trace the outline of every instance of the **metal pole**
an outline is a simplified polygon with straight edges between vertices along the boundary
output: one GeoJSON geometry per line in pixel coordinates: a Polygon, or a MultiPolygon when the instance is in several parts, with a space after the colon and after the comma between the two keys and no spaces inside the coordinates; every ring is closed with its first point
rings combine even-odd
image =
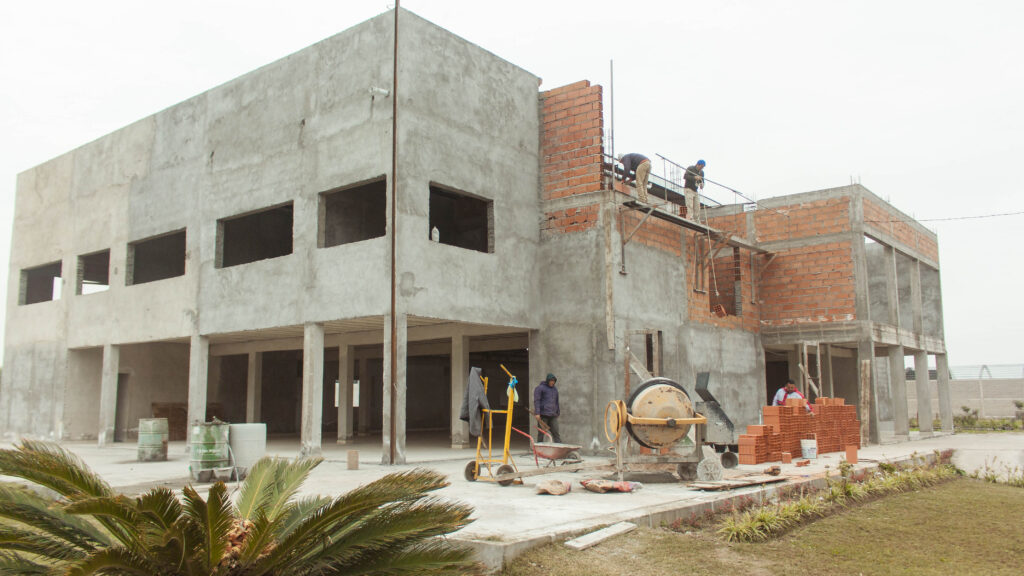
{"type": "Polygon", "coordinates": [[[391,97],[393,106],[392,133],[391,206],[390,214],[391,234],[391,266],[390,339],[390,418],[389,463],[395,465],[397,448],[396,404],[397,400],[397,342],[398,330],[397,321],[396,244],[397,230],[397,157],[398,149],[397,126],[398,107],[397,103],[399,11],[401,0],[396,0],[394,18],[393,84],[391,97]]]}

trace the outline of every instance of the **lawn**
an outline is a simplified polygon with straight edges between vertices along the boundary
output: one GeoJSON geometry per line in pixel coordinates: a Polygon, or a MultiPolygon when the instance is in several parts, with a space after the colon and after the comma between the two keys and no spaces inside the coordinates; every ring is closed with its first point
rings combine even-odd
{"type": "Polygon", "coordinates": [[[1024,572],[1024,489],[964,478],[921,490],[894,495],[860,505],[796,529],[775,540],[758,544],[726,544],[711,529],[682,534],[665,529],[640,529],[582,552],[573,552],[559,544],[537,549],[520,557],[502,573],[508,576],[534,576],[552,574],[568,576],[714,574],[747,575],[793,575],[806,576],[823,574],[880,575],[946,575],[951,574],[1018,575],[1024,572]]]}

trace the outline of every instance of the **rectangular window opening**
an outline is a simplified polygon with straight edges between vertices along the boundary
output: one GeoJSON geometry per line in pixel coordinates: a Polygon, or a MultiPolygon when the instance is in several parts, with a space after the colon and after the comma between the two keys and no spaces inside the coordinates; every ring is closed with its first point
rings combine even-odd
{"type": "Polygon", "coordinates": [[[133,242],[128,244],[126,285],[136,285],[185,275],[186,247],[186,230],[181,230],[133,242]]]}
{"type": "Polygon", "coordinates": [[[429,238],[436,242],[486,253],[494,253],[493,201],[458,192],[431,184],[429,190],[430,194],[429,207],[429,238]]]}
{"type": "Polygon", "coordinates": [[[109,290],[109,272],[110,250],[98,252],[78,257],[78,267],[76,283],[76,295],[90,294],[109,290]]]}
{"type": "Polygon", "coordinates": [[[292,254],[293,244],[293,203],[288,203],[251,213],[218,220],[217,225],[217,239],[216,268],[223,268],[292,254]]]}
{"type": "Polygon", "coordinates": [[[385,236],[386,232],[386,178],[380,178],[372,181],[352,185],[320,194],[319,206],[318,247],[322,248],[357,242],[385,236]]]}
{"type": "Polygon", "coordinates": [[[19,305],[24,305],[57,300],[61,298],[62,266],[61,260],[36,267],[21,270],[19,298],[19,305]]]}
{"type": "Polygon", "coordinates": [[[712,279],[713,284],[709,300],[711,307],[711,311],[720,316],[736,316],[742,314],[742,294],[741,271],[742,262],[739,249],[734,247],[731,253],[724,256],[712,259],[713,272],[712,279]]]}

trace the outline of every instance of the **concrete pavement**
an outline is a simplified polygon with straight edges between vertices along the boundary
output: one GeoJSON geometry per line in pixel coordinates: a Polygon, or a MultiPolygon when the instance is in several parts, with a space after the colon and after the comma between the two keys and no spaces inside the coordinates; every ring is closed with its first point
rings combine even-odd
{"type": "MultiPolygon", "coordinates": [[[[721,492],[700,492],[681,483],[647,484],[638,492],[598,494],[584,491],[578,480],[602,475],[598,472],[556,473],[524,479],[524,484],[505,487],[489,482],[467,482],[462,475],[466,464],[473,459],[474,450],[454,450],[435,443],[412,444],[408,452],[409,464],[398,466],[380,465],[380,440],[361,444],[325,447],[325,461],[313,471],[301,494],[340,494],[392,472],[423,466],[438,470],[449,477],[451,485],[440,492],[443,496],[473,505],[475,521],[452,537],[475,547],[482,561],[494,568],[528,548],[591,531],[596,527],[624,520],[655,526],[718,506],[737,497],[769,498],[778,488],[804,482],[823,483],[825,472],[835,473],[844,456],[840,453],[822,454],[808,466],[780,465],[787,482],[721,492]],[[536,494],[536,482],[552,477],[573,482],[572,491],[562,497],[536,494]],[[360,449],[360,470],[348,470],[345,462],[348,449],[360,449]]],[[[898,462],[948,449],[955,450],[953,463],[969,472],[983,470],[986,465],[1000,471],[1006,468],[1024,468],[1024,433],[994,433],[946,435],[860,449],[858,469],[873,467],[882,461],[898,462]]],[[[180,489],[188,480],[188,459],[183,442],[171,443],[168,462],[137,462],[135,444],[116,444],[99,449],[94,443],[64,443],[115,488],[132,494],[160,484],[180,489]]],[[[288,457],[296,457],[299,447],[295,440],[269,442],[267,454],[288,457]]],[[[766,465],[740,466],[726,472],[729,477],[763,471],[766,465]]],[[[517,449],[516,463],[521,470],[535,469],[533,459],[522,456],[524,450],[517,449]]],[[[608,459],[589,457],[585,461],[597,463],[608,459]]]]}

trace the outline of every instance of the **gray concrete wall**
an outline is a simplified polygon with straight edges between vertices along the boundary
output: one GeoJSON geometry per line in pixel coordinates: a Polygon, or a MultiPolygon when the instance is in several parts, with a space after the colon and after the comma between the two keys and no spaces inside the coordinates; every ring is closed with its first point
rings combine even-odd
{"type": "MultiPolygon", "coordinates": [[[[214,334],[384,314],[390,301],[386,237],[328,248],[317,248],[319,193],[390,173],[392,98],[370,95],[370,87],[392,88],[393,12],[385,14],[160,112],[25,172],[19,177],[10,268],[3,396],[4,428],[51,435],[60,427],[65,349],[187,338],[194,333],[214,334]],[[216,268],[217,220],[285,203],[293,202],[293,254],[226,268],[216,268]],[[185,276],[126,286],[128,243],[183,228],[186,232],[185,276]],[[21,270],[54,261],[63,262],[62,299],[25,306],[17,305],[21,270]],[[110,249],[110,289],[99,294],[73,295],[78,255],[110,249]]],[[[409,313],[441,318],[516,326],[536,325],[537,284],[533,276],[537,242],[538,122],[536,77],[414,15],[402,11],[399,84],[399,274],[402,290],[400,303],[409,313]],[[428,186],[433,181],[494,201],[495,254],[483,254],[428,242],[428,186]]],[[[69,387],[69,401],[91,392],[69,387]]],[[[75,434],[89,434],[79,429],[81,414],[75,414],[75,434]]]]}
{"type": "MultiPolygon", "coordinates": [[[[977,410],[980,418],[1013,418],[1018,410],[1013,403],[1014,399],[1024,401],[1024,379],[975,379],[973,380],[950,380],[951,403],[954,415],[963,415],[963,405],[972,410],[977,410]]],[[[912,386],[908,380],[908,417],[918,417],[916,383],[912,386]]],[[[932,408],[933,417],[937,418],[939,414],[939,402],[936,382],[932,380],[929,384],[931,388],[932,408]]]]}
{"type": "Polygon", "coordinates": [[[402,11],[400,24],[399,113],[399,263],[401,290],[409,314],[507,326],[534,327],[538,324],[538,284],[535,272],[538,242],[539,116],[537,101],[538,77],[410,13],[402,11]],[[429,241],[429,187],[433,182],[493,202],[494,230],[494,254],[490,254],[429,241]]]}
{"type": "Polygon", "coordinates": [[[67,395],[76,398],[76,401],[65,405],[63,416],[63,438],[75,440],[97,439],[97,427],[100,415],[100,399],[103,353],[102,347],[79,350],[68,350],[68,360],[67,395]]]}
{"type": "Polygon", "coordinates": [[[161,343],[129,345],[120,347],[120,364],[119,373],[128,375],[122,381],[127,388],[117,395],[128,401],[126,405],[119,404],[118,409],[127,408],[126,412],[118,414],[117,420],[124,425],[127,432],[126,439],[133,440],[137,438],[138,419],[153,417],[152,404],[157,403],[179,403],[183,405],[187,403],[188,389],[189,346],[185,344],[161,343]]]}

